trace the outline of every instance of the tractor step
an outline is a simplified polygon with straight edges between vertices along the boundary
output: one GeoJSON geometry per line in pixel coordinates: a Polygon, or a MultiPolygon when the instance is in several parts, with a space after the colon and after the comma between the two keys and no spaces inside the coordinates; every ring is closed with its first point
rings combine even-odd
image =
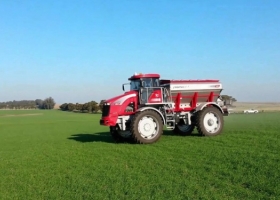
{"type": "Polygon", "coordinates": [[[173,126],[167,126],[166,124],[166,129],[169,130],[174,130],[176,128],[173,126]]]}
{"type": "Polygon", "coordinates": [[[165,114],[164,112],[166,119],[166,129],[170,130],[174,130],[175,128],[175,115],[173,107],[172,109],[172,104],[170,103],[168,103],[165,108],[165,114]]]}
{"type": "Polygon", "coordinates": [[[174,114],[166,114],[166,128],[169,130],[174,130],[175,128],[175,121],[174,114]]]}

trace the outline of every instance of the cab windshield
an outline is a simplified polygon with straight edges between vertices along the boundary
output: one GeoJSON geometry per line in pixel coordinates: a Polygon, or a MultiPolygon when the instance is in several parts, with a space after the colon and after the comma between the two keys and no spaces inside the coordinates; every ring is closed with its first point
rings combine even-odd
{"type": "Polygon", "coordinates": [[[159,87],[159,79],[157,78],[141,78],[143,79],[139,79],[131,80],[130,85],[130,90],[139,90],[141,86],[144,87],[159,87]]]}
{"type": "Polygon", "coordinates": [[[142,79],[143,87],[159,87],[159,79],[157,78],[144,78],[142,79]]]}
{"type": "Polygon", "coordinates": [[[137,80],[132,80],[130,83],[130,90],[139,90],[141,85],[141,83],[139,79],[137,80]]]}

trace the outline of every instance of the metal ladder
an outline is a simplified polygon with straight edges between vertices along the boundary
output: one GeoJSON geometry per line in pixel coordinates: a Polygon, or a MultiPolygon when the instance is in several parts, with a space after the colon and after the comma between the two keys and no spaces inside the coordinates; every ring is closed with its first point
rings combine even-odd
{"type": "Polygon", "coordinates": [[[166,119],[166,129],[170,130],[174,130],[175,128],[175,115],[174,110],[171,105],[172,104],[167,104],[164,108],[164,112],[166,119]]]}
{"type": "Polygon", "coordinates": [[[175,115],[174,108],[172,108],[172,104],[171,97],[168,93],[167,89],[165,87],[164,89],[164,93],[168,95],[169,98],[165,100],[167,100],[167,101],[164,107],[164,113],[166,120],[166,129],[170,130],[174,130],[175,128],[175,115]]]}

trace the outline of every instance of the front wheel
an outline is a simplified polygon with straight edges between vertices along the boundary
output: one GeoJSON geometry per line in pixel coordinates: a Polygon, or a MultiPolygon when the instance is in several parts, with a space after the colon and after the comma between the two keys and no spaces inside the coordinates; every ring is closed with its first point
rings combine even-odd
{"type": "Polygon", "coordinates": [[[136,143],[147,144],[153,143],[157,141],[158,141],[162,134],[163,130],[163,122],[160,115],[155,111],[151,110],[145,110],[138,113],[136,113],[132,121],[131,126],[131,130],[132,136],[134,139],[136,143]]]}
{"type": "Polygon", "coordinates": [[[218,108],[214,107],[207,107],[200,111],[199,112],[197,116],[197,129],[200,134],[206,136],[213,136],[217,135],[221,133],[223,128],[224,122],[223,116],[221,112],[218,108]]]}

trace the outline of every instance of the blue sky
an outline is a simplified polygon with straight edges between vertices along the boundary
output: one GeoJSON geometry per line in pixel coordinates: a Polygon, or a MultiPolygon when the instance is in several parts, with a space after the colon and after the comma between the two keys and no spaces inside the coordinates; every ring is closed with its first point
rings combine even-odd
{"type": "Polygon", "coordinates": [[[219,79],[223,84],[224,89],[222,93],[234,96],[239,101],[268,102],[280,102],[280,1],[276,0],[195,0],[137,0],[133,1],[123,0],[55,1],[1,0],[0,5],[0,75],[1,79],[0,90],[0,101],[19,100],[33,100],[40,98],[53,97],[57,103],[98,101],[123,93],[121,86],[134,72],[151,73],[159,73],[163,79],[219,79]]]}

